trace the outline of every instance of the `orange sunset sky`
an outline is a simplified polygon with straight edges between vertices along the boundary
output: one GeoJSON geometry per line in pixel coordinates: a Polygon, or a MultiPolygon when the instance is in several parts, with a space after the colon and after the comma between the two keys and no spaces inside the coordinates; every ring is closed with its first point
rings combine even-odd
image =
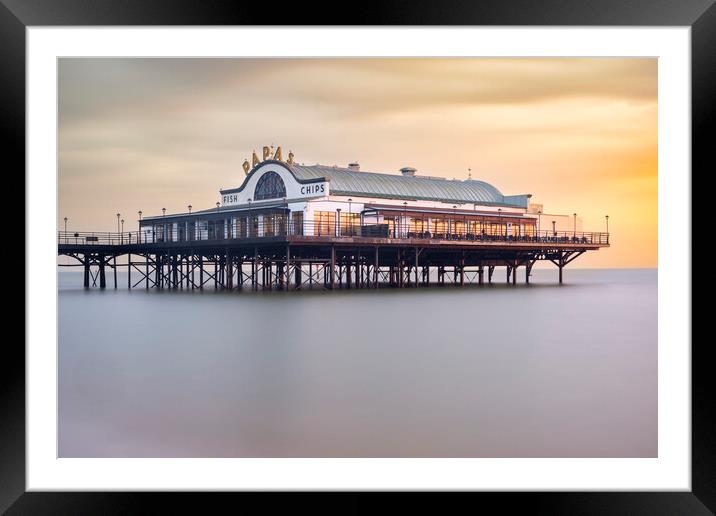
{"type": "Polygon", "coordinates": [[[295,59],[81,59],[59,59],[59,228],[68,216],[68,230],[116,231],[116,212],[126,218],[125,231],[136,230],[138,209],[149,215],[186,210],[188,203],[196,210],[212,207],[219,198],[218,189],[238,186],[243,180],[242,161],[264,145],[281,145],[285,156],[290,149],[299,163],[343,166],[356,159],[363,170],[396,173],[403,166],[414,166],[420,174],[466,179],[470,167],[473,177],[494,184],[504,195],[532,193],[532,202],[544,204],[545,213],[579,214],[585,231],[605,231],[604,215],[608,214],[613,247],[580,257],[578,267],[657,267],[657,59],[636,58],[543,58],[295,59]]]}

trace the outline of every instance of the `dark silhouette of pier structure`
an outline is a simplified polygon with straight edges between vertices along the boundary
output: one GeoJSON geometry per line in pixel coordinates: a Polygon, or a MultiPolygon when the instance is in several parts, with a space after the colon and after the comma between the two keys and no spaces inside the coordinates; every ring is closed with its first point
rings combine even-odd
{"type": "Polygon", "coordinates": [[[267,290],[408,288],[451,285],[457,286],[492,283],[496,269],[504,267],[506,283],[517,284],[518,268],[524,270],[524,281],[528,283],[535,263],[540,260],[551,262],[558,270],[558,282],[563,283],[563,269],[584,253],[609,246],[609,233],[598,233],[542,231],[527,236],[497,235],[405,233],[394,236],[361,225],[332,228],[328,235],[312,236],[319,231],[306,231],[306,223],[299,226],[245,228],[240,236],[231,238],[188,239],[185,235],[157,235],[144,232],[109,233],[58,232],[58,256],[72,257],[76,263],[59,265],[83,267],[85,287],[107,288],[107,272],[112,271],[113,285],[116,289],[118,268],[127,269],[127,288],[180,289],[267,290]]]}

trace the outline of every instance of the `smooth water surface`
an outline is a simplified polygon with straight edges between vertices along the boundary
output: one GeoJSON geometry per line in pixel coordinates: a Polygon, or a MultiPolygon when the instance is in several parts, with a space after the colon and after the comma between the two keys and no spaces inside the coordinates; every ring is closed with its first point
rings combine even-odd
{"type": "Polygon", "coordinates": [[[505,286],[503,274],[495,273],[498,284],[480,287],[365,291],[240,293],[126,290],[83,290],[81,273],[59,272],[59,455],[63,457],[648,457],[657,456],[657,270],[565,270],[565,286],[556,285],[556,270],[534,270],[532,285],[505,286]]]}

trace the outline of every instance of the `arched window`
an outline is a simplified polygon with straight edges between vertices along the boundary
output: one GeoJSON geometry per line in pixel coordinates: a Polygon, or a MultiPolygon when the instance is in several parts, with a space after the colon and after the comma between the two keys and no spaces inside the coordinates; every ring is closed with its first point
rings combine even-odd
{"type": "Polygon", "coordinates": [[[286,196],[286,191],[284,183],[280,175],[272,171],[266,173],[259,179],[255,188],[254,200],[261,200],[266,199],[281,198],[286,196]]]}

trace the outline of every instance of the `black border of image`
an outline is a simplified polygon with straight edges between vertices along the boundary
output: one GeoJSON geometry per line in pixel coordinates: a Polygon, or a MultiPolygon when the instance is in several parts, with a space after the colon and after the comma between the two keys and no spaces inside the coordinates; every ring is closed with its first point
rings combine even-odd
{"type": "MultiPolygon", "coordinates": [[[[0,148],[4,157],[0,163],[7,200],[32,193],[25,190],[25,92],[26,26],[204,25],[328,25],[575,26],[691,26],[692,171],[690,176],[693,192],[693,179],[716,174],[716,140],[713,136],[716,123],[716,7],[713,0],[490,0],[395,1],[378,3],[297,2],[290,4],[217,0],[0,0],[0,148]]],[[[225,507],[231,512],[246,510],[317,511],[335,514],[382,511],[389,507],[402,513],[415,508],[441,513],[454,508],[471,512],[546,514],[704,515],[716,513],[716,436],[713,364],[709,359],[710,338],[692,338],[690,342],[674,342],[669,345],[691,346],[692,364],[692,490],[688,492],[537,492],[413,493],[408,499],[404,494],[362,492],[340,493],[272,493],[26,492],[25,345],[6,323],[0,346],[0,511],[9,514],[66,514],[211,513],[225,507]]],[[[25,281],[31,273],[24,264],[26,240],[21,239],[17,223],[3,237],[8,242],[1,255],[6,268],[2,277],[16,280],[21,262],[25,281]]],[[[14,292],[26,292],[24,284],[15,291],[7,284],[5,310],[25,310],[25,303],[19,303],[14,292]]],[[[696,290],[708,289],[711,267],[707,267],[696,290]]],[[[691,207],[713,203],[711,197],[698,204],[693,198],[691,207]]],[[[692,278],[684,274],[683,279],[694,293],[692,278]]]]}

